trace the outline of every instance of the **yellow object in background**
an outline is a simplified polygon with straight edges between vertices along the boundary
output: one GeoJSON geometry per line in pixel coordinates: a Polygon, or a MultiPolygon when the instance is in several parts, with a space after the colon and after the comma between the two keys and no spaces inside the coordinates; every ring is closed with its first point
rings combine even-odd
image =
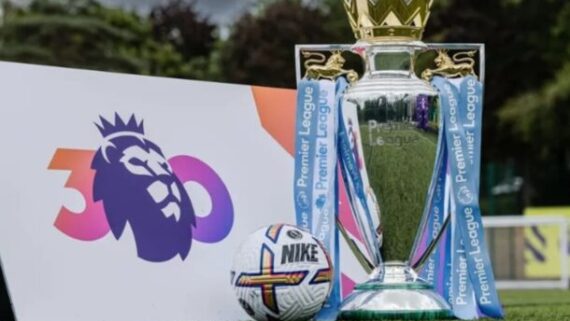
{"type": "MultiPolygon", "coordinates": [[[[560,227],[552,225],[537,226],[526,228],[524,233],[525,239],[524,255],[525,261],[525,277],[532,279],[544,279],[559,278],[561,274],[560,267],[560,227]]],[[[570,219],[570,207],[544,207],[542,208],[526,208],[524,216],[562,216],[570,219]]]]}

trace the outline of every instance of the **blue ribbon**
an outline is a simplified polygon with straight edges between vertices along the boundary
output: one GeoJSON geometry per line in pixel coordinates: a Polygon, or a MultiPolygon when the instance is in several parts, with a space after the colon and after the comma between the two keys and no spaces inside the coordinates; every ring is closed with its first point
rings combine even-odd
{"type": "Polygon", "coordinates": [[[339,261],[339,248],[338,231],[336,227],[336,216],[338,212],[337,145],[338,109],[338,102],[347,83],[340,81],[336,83],[329,81],[309,81],[305,80],[298,83],[297,106],[294,194],[297,225],[312,233],[325,247],[331,257],[334,269],[331,294],[322,309],[316,317],[316,320],[322,320],[331,321],[336,319],[341,299],[339,261]]]}
{"type": "Polygon", "coordinates": [[[466,77],[460,85],[461,95],[453,84],[444,78],[436,77],[432,83],[440,90],[440,101],[444,118],[444,129],[449,156],[449,165],[451,177],[452,204],[456,207],[452,211],[452,237],[454,248],[452,274],[454,311],[462,318],[474,318],[473,309],[468,302],[464,305],[458,305],[459,295],[458,289],[462,289],[461,276],[462,266],[468,272],[469,280],[474,292],[478,310],[485,316],[495,318],[503,318],[503,312],[496,290],[494,277],[486,245],[478,198],[478,168],[480,141],[480,123],[476,122],[477,117],[476,113],[481,112],[482,96],[482,85],[473,77],[466,77]],[[456,252],[464,249],[464,256],[456,252]],[[472,125],[473,132],[468,131],[469,125],[472,125]]]}
{"type": "MultiPolygon", "coordinates": [[[[446,215],[452,215],[450,229],[445,230],[440,243],[420,273],[452,306],[457,317],[464,319],[471,319],[483,316],[502,318],[503,312],[496,291],[494,278],[484,237],[478,196],[481,140],[482,86],[473,76],[462,79],[458,90],[451,82],[437,76],[432,83],[440,90],[441,118],[441,128],[434,172],[428,193],[428,201],[422,220],[422,228],[416,240],[411,258],[419,257],[440,230],[446,215]]],[[[335,165],[337,152],[343,178],[349,191],[350,203],[358,225],[365,238],[365,244],[373,261],[381,262],[378,246],[362,175],[355,158],[344,121],[341,101],[346,82],[342,78],[335,85],[335,99],[323,99],[323,92],[330,92],[332,82],[300,81],[298,89],[294,193],[297,223],[302,228],[319,235],[333,258],[335,269],[335,280],[331,296],[325,307],[317,317],[318,320],[334,320],[340,301],[340,280],[337,229],[330,225],[338,211],[338,189],[335,165]],[[338,143],[327,155],[325,176],[329,177],[329,193],[319,192],[315,186],[320,178],[315,172],[323,152],[318,150],[320,139],[329,142],[336,137],[338,143]],[[322,128],[323,112],[328,117],[338,117],[334,123],[339,127],[328,125],[323,138],[322,128]]]]}
{"type": "Polygon", "coordinates": [[[461,120],[466,136],[469,162],[472,167],[473,175],[477,190],[479,190],[480,174],[481,149],[482,111],[483,107],[482,104],[483,94],[482,89],[482,85],[475,77],[467,77],[460,85],[460,101],[463,102],[461,106],[462,111],[460,114],[461,120]]]}
{"type": "Polygon", "coordinates": [[[318,112],[317,107],[319,99],[319,86],[318,82],[310,81],[301,81],[298,85],[296,122],[295,165],[294,197],[296,214],[296,221],[298,226],[310,232],[312,228],[313,180],[314,177],[313,172],[315,159],[317,122],[318,112]]]}

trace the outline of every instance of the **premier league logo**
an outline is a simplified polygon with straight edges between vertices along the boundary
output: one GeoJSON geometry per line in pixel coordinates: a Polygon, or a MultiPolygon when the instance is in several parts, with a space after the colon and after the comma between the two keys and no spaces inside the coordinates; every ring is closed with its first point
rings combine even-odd
{"type": "Polygon", "coordinates": [[[114,125],[102,117],[98,128],[105,141],[98,150],[92,162],[92,168],[96,171],[94,183],[94,201],[102,201],[110,228],[116,239],[120,238],[128,221],[133,232],[137,246],[138,256],[149,261],[160,261],[167,260],[178,254],[185,259],[190,250],[192,239],[192,228],[195,224],[195,216],[191,201],[179,179],[175,176],[160,148],[154,143],[145,137],[143,123],[138,123],[133,115],[126,123],[116,114],[114,125]]]}
{"type": "Polygon", "coordinates": [[[166,262],[178,256],[182,261],[188,257],[193,240],[209,245],[225,239],[232,229],[234,218],[233,202],[230,193],[223,180],[213,168],[199,158],[185,154],[166,157],[160,147],[146,136],[142,120],[138,121],[134,115],[124,119],[116,114],[112,122],[100,116],[100,123],[96,125],[104,140],[97,150],[58,148],[48,168],[52,170],[63,170],[71,172],[65,187],[80,193],[86,207],[79,213],[62,205],[53,225],[65,235],[80,241],[94,241],[105,238],[111,231],[115,239],[135,243],[138,257],[148,262],[166,262]],[[194,208],[201,208],[199,203],[193,204],[190,196],[183,185],[190,182],[199,185],[206,191],[212,205],[210,211],[197,216],[194,208]],[[132,231],[133,239],[127,239],[124,232],[127,228],[132,231]]]}

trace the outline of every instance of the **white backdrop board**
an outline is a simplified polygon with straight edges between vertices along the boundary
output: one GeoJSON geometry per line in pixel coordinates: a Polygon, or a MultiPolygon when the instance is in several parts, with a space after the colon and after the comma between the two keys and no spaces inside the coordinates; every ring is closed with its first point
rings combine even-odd
{"type": "MultiPolygon", "coordinates": [[[[294,91],[203,82],[147,77],[0,62],[0,122],[1,166],[0,183],[0,256],[17,321],[108,321],[245,320],[247,316],[238,305],[229,283],[232,254],[243,239],[257,228],[274,223],[295,223],[292,197],[294,91]],[[195,222],[191,233],[181,230],[179,225],[195,222]]],[[[346,294],[353,280],[361,280],[365,275],[343,243],[342,266],[346,294]]]]}

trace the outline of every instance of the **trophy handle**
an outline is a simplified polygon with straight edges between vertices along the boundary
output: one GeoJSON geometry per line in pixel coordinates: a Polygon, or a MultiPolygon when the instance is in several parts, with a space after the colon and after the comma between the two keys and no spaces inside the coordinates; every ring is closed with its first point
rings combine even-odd
{"type": "Polygon", "coordinates": [[[352,84],[359,80],[359,74],[353,69],[344,69],[344,64],[346,63],[346,59],[342,56],[343,50],[330,50],[331,55],[327,59],[325,55],[321,52],[305,50],[301,50],[301,54],[305,60],[303,64],[305,71],[304,78],[312,80],[317,80],[324,79],[334,81],[340,77],[345,77],[350,84],[352,84]]]}
{"type": "MultiPolygon", "coordinates": [[[[437,62],[432,60],[433,64],[431,69],[427,70],[428,68],[417,70],[419,76],[425,76],[424,79],[429,79],[439,73],[455,75],[456,73],[463,74],[477,75],[481,82],[483,83],[485,79],[485,48],[484,44],[471,43],[453,44],[448,43],[438,44],[426,43],[427,47],[422,52],[436,51],[438,57],[441,50],[442,54],[439,67],[437,62]],[[452,56],[447,52],[453,52],[452,56]]],[[[352,44],[336,44],[316,45],[300,44],[295,46],[296,79],[299,81],[306,75],[306,70],[304,62],[306,62],[305,54],[310,53],[325,53],[327,57],[332,52],[340,51],[342,53],[349,52],[362,58],[364,70],[357,67],[356,72],[349,75],[341,73],[339,76],[343,76],[350,77],[349,82],[353,79],[359,79],[366,74],[366,49],[364,45],[352,44]]],[[[315,62],[315,66],[327,67],[326,57],[323,61],[315,62]]],[[[349,72],[352,69],[344,69],[345,65],[339,69],[349,72]]],[[[319,61],[323,59],[315,56],[319,61]]],[[[350,60],[349,61],[350,67],[353,67],[350,60]]]]}
{"type": "Polygon", "coordinates": [[[476,56],[477,50],[464,51],[455,53],[451,58],[446,49],[437,49],[437,56],[434,61],[437,68],[433,69],[427,69],[422,72],[421,77],[424,81],[431,81],[434,76],[441,76],[447,78],[453,78],[471,76],[478,77],[475,71],[475,66],[476,62],[474,57],[476,56]]]}

